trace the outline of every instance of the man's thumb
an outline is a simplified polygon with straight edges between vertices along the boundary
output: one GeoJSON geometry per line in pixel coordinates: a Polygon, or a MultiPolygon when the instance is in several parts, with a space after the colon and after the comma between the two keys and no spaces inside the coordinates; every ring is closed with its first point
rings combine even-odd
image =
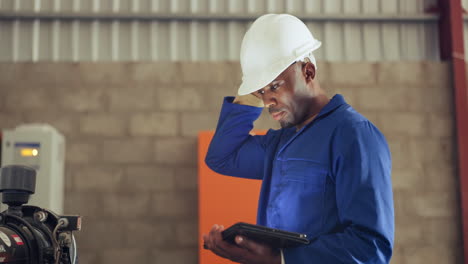
{"type": "Polygon", "coordinates": [[[243,237],[241,236],[236,236],[236,237],[235,239],[237,244],[240,245],[245,244],[245,241],[243,237]]]}

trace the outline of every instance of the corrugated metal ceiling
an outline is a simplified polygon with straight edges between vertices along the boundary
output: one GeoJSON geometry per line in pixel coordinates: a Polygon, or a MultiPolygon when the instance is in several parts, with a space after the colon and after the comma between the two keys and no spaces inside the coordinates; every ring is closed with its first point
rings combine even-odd
{"type": "Polygon", "coordinates": [[[179,60],[201,61],[238,60],[240,44],[243,34],[252,21],[248,18],[260,14],[273,12],[280,13],[290,13],[311,19],[307,24],[315,36],[325,44],[316,53],[319,60],[340,61],[422,60],[439,60],[437,23],[433,20],[422,19],[411,21],[394,20],[390,18],[404,14],[406,18],[417,17],[424,13],[425,8],[435,3],[435,0],[251,0],[138,0],[131,1],[117,0],[75,0],[71,1],[55,0],[0,0],[0,14],[26,14],[30,16],[39,15],[43,18],[59,14],[75,17],[75,20],[58,19],[20,19],[0,20],[0,61],[130,61],[179,60]],[[100,17],[107,16],[108,20],[92,19],[93,16],[100,17]],[[173,19],[158,19],[158,13],[173,19]],[[225,18],[209,21],[209,16],[225,18]],[[384,17],[389,18],[384,21],[376,21],[384,17]],[[343,17],[350,18],[343,22],[343,17]],[[84,15],[88,19],[81,19],[84,15]]]}

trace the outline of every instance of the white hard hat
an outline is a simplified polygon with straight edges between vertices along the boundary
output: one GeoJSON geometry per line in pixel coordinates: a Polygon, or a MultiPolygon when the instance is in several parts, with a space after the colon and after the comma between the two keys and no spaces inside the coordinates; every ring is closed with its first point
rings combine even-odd
{"type": "Polygon", "coordinates": [[[309,57],[315,66],[316,62],[311,52],[317,49],[321,46],[321,42],[314,38],[312,34],[304,23],[296,17],[286,14],[268,14],[262,16],[255,20],[244,36],[241,47],[240,56],[240,61],[243,75],[242,79],[242,83],[238,91],[238,95],[245,95],[256,91],[264,87],[274,80],[279,75],[294,62],[309,57]]]}

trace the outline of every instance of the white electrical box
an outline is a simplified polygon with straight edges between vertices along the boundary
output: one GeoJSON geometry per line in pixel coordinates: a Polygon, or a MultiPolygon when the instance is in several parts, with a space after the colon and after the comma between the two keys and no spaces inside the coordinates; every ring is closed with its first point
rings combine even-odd
{"type": "MultiPolygon", "coordinates": [[[[64,173],[65,143],[64,136],[51,126],[46,124],[27,124],[19,126],[12,130],[3,130],[2,143],[1,166],[12,165],[25,165],[33,168],[37,171],[36,178],[36,187],[35,192],[30,198],[28,204],[44,208],[49,209],[58,214],[63,214],[64,188],[64,173]]],[[[2,204],[1,209],[2,211],[6,209],[6,205],[2,204]]]]}

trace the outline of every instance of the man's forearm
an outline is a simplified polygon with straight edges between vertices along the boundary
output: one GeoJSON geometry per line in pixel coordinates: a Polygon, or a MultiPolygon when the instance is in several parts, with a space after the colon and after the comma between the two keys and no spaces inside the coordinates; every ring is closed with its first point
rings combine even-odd
{"type": "Polygon", "coordinates": [[[221,112],[216,132],[210,144],[205,161],[208,166],[213,170],[219,173],[227,175],[250,178],[258,178],[262,176],[262,172],[264,148],[260,136],[255,140],[249,137],[249,133],[253,127],[253,123],[261,113],[262,109],[260,108],[247,105],[233,104],[233,97],[227,97],[224,101],[221,112]]]}

